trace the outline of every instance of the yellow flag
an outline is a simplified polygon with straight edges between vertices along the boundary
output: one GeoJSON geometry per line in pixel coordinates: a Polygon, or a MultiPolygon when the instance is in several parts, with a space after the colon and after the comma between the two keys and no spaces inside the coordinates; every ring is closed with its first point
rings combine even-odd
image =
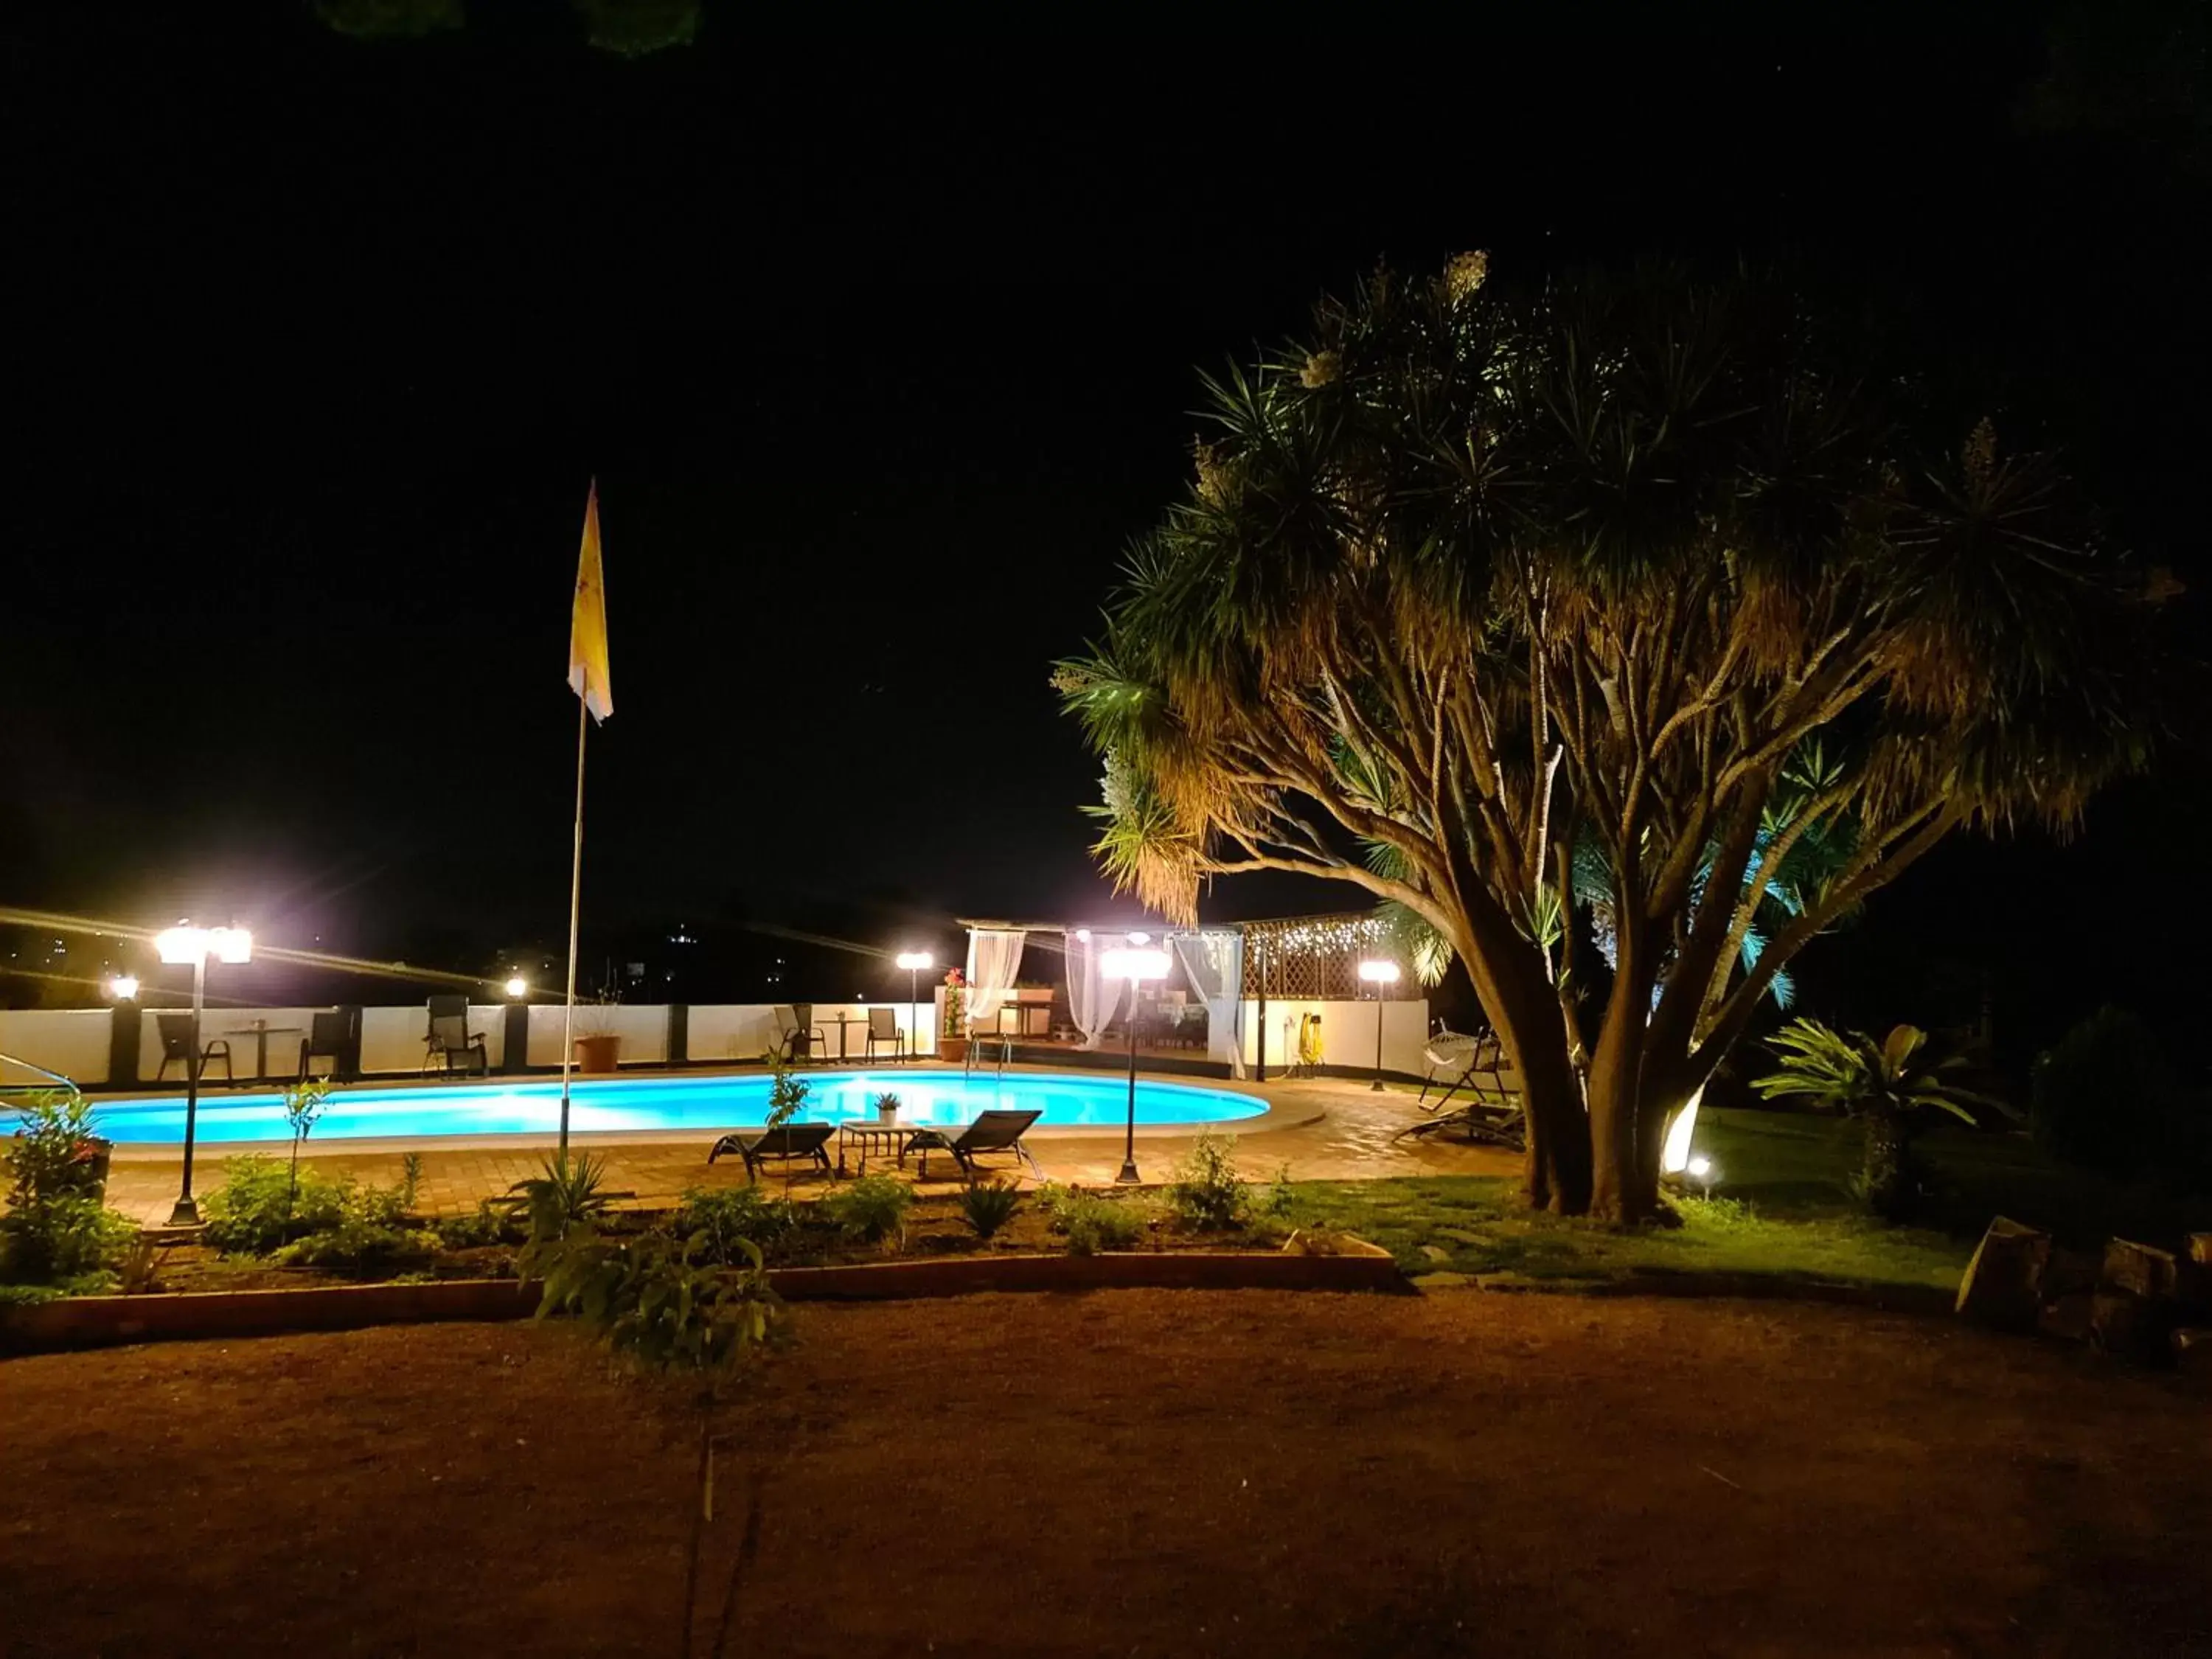
{"type": "Polygon", "coordinates": [[[580,696],[596,720],[605,722],[612,711],[605,587],[594,480],[588,497],[572,613],[572,627],[568,680],[570,689],[580,696]]]}

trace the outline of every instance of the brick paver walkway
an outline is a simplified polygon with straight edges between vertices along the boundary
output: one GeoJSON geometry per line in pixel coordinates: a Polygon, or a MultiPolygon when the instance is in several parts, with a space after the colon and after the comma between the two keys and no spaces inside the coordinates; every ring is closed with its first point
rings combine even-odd
{"type": "MultiPolygon", "coordinates": [[[[1248,1178],[1267,1180],[1285,1164],[1300,1179],[1363,1179],[1435,1173],[1514,1175],[1519,1160],[1501,1152],[1434,1138],[1394,1142],[1397,1131],[1420,1119],[1412,1089],[1392,1088],[1377,1096],[1362,1084],[1323,1080],[1266,1085],[1260,1091],[1278,1106],[1320,1110],[1318,1121],[1238,1135],[1237,1160],[1248,1178]]],[[[534,1173],[552,1138],[520,1135],[459,1146],[423,1146],[419,1206],[428,1214],[465,1213],[534,1173]]],[[[584,1135],[574,1144],[607,1159],[611,1188],[635,1193],[640,1206],[662,1206],[690,1187],[741,1184],[747,1178],[740,1160],[705,1163],[708,1136],[693,1132],[663,1141],[610,1140],[584,1135]]],[[[166,1223],[181,1178],[181,1158],[123,1152],[112,1164],[108,1202],[145,1225],[166,1223]]],[[[1029,1143],[1049,1179],[1086,1184],[1109,1182],[1121,1164],[1122,1142],[1119,1134],[1034,1134],[1029,1143]]],[[[389,1184],[399,1178],[402,1151],[349,1151],[345,1141],[311,1142],[303,1155],[320,1170],[389,1184]]],[[[1139,1169],[1148,1181],[1164,1181],[1197,1137],[1191,1135],[1140,1135],[1136,1149],[1139,1169]]],[[[195,1187],[202,1197],[221,1185],[226,1148],[202,1147],[196,1155],[195,1187]]],[[[951,1190],[952,1163],[942,1156],[932,1159],[927,1190],[951,1190]]],[[[790,1186],[794,1198],[817,1194],[830,1184],[817,1173],[796,1173],[790,1186]]],[[[772,1165],[767,1183],[781,1188],[781,1174],[772,1165]]]]}

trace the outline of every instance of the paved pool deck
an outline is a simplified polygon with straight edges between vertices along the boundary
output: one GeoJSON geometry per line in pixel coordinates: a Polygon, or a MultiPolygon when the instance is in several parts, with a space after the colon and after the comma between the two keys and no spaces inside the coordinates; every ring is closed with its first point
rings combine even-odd
{"type": "MultiPolygon", "coordinates": [[[[1364,1083],[1327,1079],[1240,1085],[1265,1097],[1273,1109],[1257,1126],[1235,1126],[1239,1169],[1250,1179],[1267,1180],[1286,1164],[1297,1179],[1376,1179],[1435,1174],[1517,1175],[1518,1158],[1501,1151],[1434,1136],[1395,1140],[1399,1131],[1424,1119],[1412,1087],[1392,1085],[1378,1095],[1364,1083]]],[[[418,1206],[427,1215],[461,1214],[534,1174],[553,1136],[514,1135],[451,1143],[308,1143],[302,1156],[322,1172],[388,1184],[398,1181],[404,1153],[415,1149],[423,1161],[418,1206]]],[[[691,1131],[661,1138],[578,1134],[571,1144],[607,1159],[609,1188],[632,1194],[640,1207],[665,1206],[689,1188],[743,1184],[747,1178],[741,1160],[705,1161],[710,1134],[691,1131]]],[[[107,1186],[109,1204],[145,1226],[167,1223],[180,1184],[182,1158],[168,1150],[120,1146],[107,1186]]],[[[1120,1133],[1073,1129],[1034,1131],[1028,1142],[1048,1179],[1081,1184],[1109,1183],[1121,1166],[1124,1143],[1120,1133]]],[[[1135,1152],[1146,1181],[1164,1182],[1202,1131],[1140,1126],[1135,1152]]],[[[222,1184],[223,1164],[239,1150],[285,1152],[279,1146],[202,1146],[195,1156],[195,1190],[203,1198],[222,1184]]],[[[830,1191],[830,1179],[793,1164],[790,1187],[795,1199],[830,1191]]],[[[951,1191],[956,1173],[951,1159],[933,1156],[923,1191],[951,1191]]],[[[780,1165],[763,1177],[774,1188],[784,1184],[780,1165]]],[[[1191,1082],[1192,1078],[1139,1073],[1152,1081],[1191,1082]]],[[[896,1164],[879,1161],[870,1167],[899,1173],[896,1164]]],[[[908,1158],[904,1175],[916,1178],[916,1160],[908,1158]]]]}

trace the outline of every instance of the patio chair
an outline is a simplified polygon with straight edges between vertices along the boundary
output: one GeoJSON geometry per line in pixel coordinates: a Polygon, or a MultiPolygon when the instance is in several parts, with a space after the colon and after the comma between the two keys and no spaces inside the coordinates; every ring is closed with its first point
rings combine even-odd
{"type": "Polygon", "coordinates": [[[1017,1155],[1017,1170],[1024,1163],[1040,1181],[1044,1178],[1043,1172],[1023,1142],[1023,1137],[1042,1115],[1039,1109],[988,1109],[957,1133],[931,1128],[919,1128],[907,1145],[907,1151],[921,1152],[920,1175],[926,1179],[927,1154],[933,1149],[949,1152],[972,1184],[978,1173],[976,1158],[986,1153],[1008,1152],[1017,1155]]]}
{"type": "Polygon", "coordinates": [[[206,1040],[198,1058],[197,1073],[193,1073],[192,1036],[193,1022],[191,1015],[184,1013],[156,1013],[156,1024],[164,1053],[155,1081],[161,1082],[170,1064],[181,1061],[187,1066],[188,1073],[204,1077],[209,1061],[220,1058],[225,1067],[227,1083],[234,1082],[230,1049],[227,1038],[206,1040]]]}
{"type": "Polygon", "coordinates": [[[1455,1032],[1442,1024],[1425,1046],[1425,1073],[1419,1103],[1424,1111],[1436,1112],[1462,1087],[1481,1094],[1480,1079],[1487,1075],[1492,1092],[1502,1097],[1504,1092],[1501,1073],[1504,1067],[1502,1046],[1490,1030],[1471,1035],[1455,1032]],[[1428,1091],[1443,1076],[1453,1079],[1433,1106],[1427,1103],[1428,1091]]]}
{"type": "Polygon", "coordinates": [[[888,1043],[895,1055],[902,1061],[908,1057],[906,1034],[898,1028],[896,1010],[885,1007],[872,1007],[868,1012],[868,1026],[865,1054],[867,1060],[873,1060],[878,1044],[888,1043]]]}
{"type": "Polygon", "coordinates": [[[356,1013],[349,1009],[315,1012],[312,1016],[310,1033],[301,1041],[298,1077],[304,1082],[310,1075],[313,1061],[326,1058],[331,1063],[331,1076],[335,1079],[349,1066],[352,1054],[356,1013]]]}
{"type": "Polygon", "coordinates": [[[826,1057],[829,1040],[823,1027],[802,1022],[793,1005],[774,1005],[771,1012],[775,1023],[777,1051],[786,1063],[800,1064],[817,1054],[826,1057]]]}
{"type": "Polygon", "coordinates": [[[757,1181],[761,1164],[769,1158],[815,1162],[826,1173],[835,1173],[826,1147],[837,1126],[831,1123],[791,1122],[772,1128],[741,1130],[720,1136],[710,1149],[707,1161],[711,1164],[726,1154],[741,1157],[750,1181],[757,1181]]]}
{"type": "Polygon", "coordinates": [[[459,1060],[461,1069],[489,1075],[488,1051],[483,1034],[468,1030],[468,1000],[464,994],[432,995],[428,1001],[428,1018],[424,1070],[427,1074],[434,1062],[442,1059],[445,1073],[450,1076],[459,1060]]]}
{"type": "Polygon", "coordinates": [[[1408,1126],[1392,1139],[1420,1138],[1456,1127],[1464,1130],[1469,1140],[1519,1152],[1525,1149],[1526,1126],[1522,1111],[1506,1087],[1504,1074],[1510,1069],[1499,1039],[1491,1031],[1471,1036],[1444,1029],[1431,1038],[1425,1051],[1430,1069],[1417,1106],[1431,1119],[1408,1126]],[[1426,1099],[1427,1091],[1439,1073],[1455,1075],[1449,1087],[1431,1103],[1426,1099]],[[1442,1109],[1461,1088],[1468,1090],[1468,1103],[1451,1112],[1442,1109]]]}

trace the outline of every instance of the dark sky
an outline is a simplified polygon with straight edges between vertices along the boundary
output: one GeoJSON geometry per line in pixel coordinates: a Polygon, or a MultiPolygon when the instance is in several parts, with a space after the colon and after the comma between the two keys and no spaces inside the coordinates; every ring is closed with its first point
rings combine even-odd
{"type": "MultiPolygon", "coordinates": [[[[324,31],[301,6],[207,33],[103,10],[99,27],[8,39],[13,315],[7,332],[8,710],[0,723],[0,902],[151,919],[189,908],[374,951],[451,927],[456,950],[560,932],[566,895],[574,703],[563,688],[568,602],[586,481],[600,482],[617,715],[592,742],[586,908],[601,927],[735,918],[893,934],[949,915],[1095,911],[1104,899],[1084,854],[1094,770],[1044,683],[1053,657],[1081,647],[1125,544],[1172,496],[1186,471],[1194,373],[1297,329],[1313,298],[1382,258],[1413,267],[1480,245],[1508,275],[1649,253],[1788,258],[1893,313],[2022,427],[2061,429],[2132,544],[2190,568],[2205,423],[2180,384],[2203,362],[2196,248],[2203,180],[2160,129],[2092,110],[2048,132],[2022,121],[2053,40],[2045,8],[1769,9],[1756,23],[1559,10],[1555,25],[1238,40],[1035,38],[798,40],[710,4],[696,45],[633,63],[588,50],[556,7],[482,4],[459,35],[369,46],[324,31]]],[[[2151,794],[2101,858],[2006,849],[2091,911],[2188,817],[2151,794]]],[[[1972,905],[1973,866],[1911,907],[1972,905]]],[[[1266,910],[1291,896],[1222,890],[1223,914],[1266,910]]]]}

